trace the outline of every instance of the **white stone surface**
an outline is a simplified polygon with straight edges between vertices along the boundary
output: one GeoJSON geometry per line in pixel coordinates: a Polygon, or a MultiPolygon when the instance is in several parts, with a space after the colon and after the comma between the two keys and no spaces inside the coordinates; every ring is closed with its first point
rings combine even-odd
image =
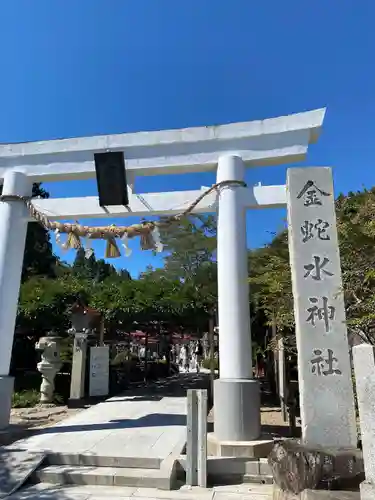
{"type": "MultiPolygon", "coordinates": [[[[252,367],[252,350],[250,328],[248,271],[248,254],[246,236],[246,215],[241,192],[244,188],[237,185],[231,185],[220,188],[218,214],[217,247],[218,273],[218,312],[220,333],[219,337],[220,379],[249,379],[253,378],[252,367]]],[[[227,155],[219,158],[217,177],[217,182],[228,180],[244,181],[245,166],[241,158],[237,156],[227,155]]]]}
{"type": "MultiPolygon", "coordinates": [[[[0,356],[0,375],[7,376],[9,372],[15,325],[22,268],[27,227],[27,219],[28,213],[26,207],[18,201],[5,201],[0,203],[0,319],[0,337],[1,341],[0,356]]],[[[30,196],[32,188],[30,181],[21,171],[8,171],[4,180],[3,195],[15,195],[30,196]]]]}
{"type": "Polygon", "coordinates": [[[90,368],[89,391],[89,396],[107,396],[109,392],[109,346],[100,346],[96,347],[90,347],[90,368]]]}
{"type": "Polygon", "coordinates": [[[373,482],[369,482],[365,481],[360,484],[360,499],[363,500],[374,500],[375,496],[375,485],[373,482]]]}
{"type": "Polygon", "coordinates": [[[357,447],[357,439],[353,392],[341,274],[334,204],[334,194],[331,168],[293,168],[288,170],[287,189],[288,209],[289,246],[291,263],[298,356],[299,382],[303,440],[308,444],[329,446],[348,447],[357,447]]]}
{"type": "Polygon", "coordinates": [[[0,179],[4,177],[6,170],[21,165],[33,181],[42,181],[95,178],[95,170],[92,152],[124,150],[127,170],[132,171],[139,175],[150,175],[215,170],[220,154],[227,152],[239,154],[248,165],[272,165],[303,160],[307,152],[308,144],[315,141],[319,135],[326,109],[318,109],[308,112],[257,121],[185,129],[98,136],[25,143],[0,145],[0,179]]]}
{"type": "Polygon", "coordinates": [[[159,401],[147,400],[147,397],[143,398],[119,396],[94,406],[67,419],[50,428],[46,428],[39,433],[27,439],[19,441],[13,446],[21,446],[28,450],[48,450],[55,453],[70,454],[89,454],[106,457],[167,458],[178,444],[186,439],[186,398],[170,397],[164,398],[159,401]]]}
{"type": "Polygon", "coordinates": [[[83,486],[61,487],[43,484],[38,484],[9,496],[9,500],[97,500],[110,498],[120,500],[138,499],[149,500],[272,500],[272,486],[251,484],[215,487],[211,489],[193,488],[182,487],[180,490],[170,491],[163,491],[152,488],[113,487],[99,486],[83,486]]]}
{"type": "Polygon", "coordinates": [[[373,483],[373,491],[375,494],[375,348],[371,345],[363,344],[354,347],[352,351],[354,364],[357,393],[357,398],[359,410],[363,455],[366,479],[366,483],[373,483]]]}
{"type": "MultiPolygon", "coordinates": [[[[105,218],[111,215],[116,217],[162,215],[172,215],[179,214],[188,208],[207,188],[202,188],[202,190],[135,194],[129,194],[129,207],[119,206],[101,207],[97,197],[55,198],[33,200],[34,206],[48,216],[55,220],[64,219],[105,218]]],[[[254,209],[261,208],[279,208],[286,205],[286,195],[285,186],[281,185],[277,186],[253,186],[243,190],[242,200],[246,208],[254,209]]],[[[217,192],[212,192],[200,201],[193,211],[195,213],[204,213],[217,211],[217,192]]]]}

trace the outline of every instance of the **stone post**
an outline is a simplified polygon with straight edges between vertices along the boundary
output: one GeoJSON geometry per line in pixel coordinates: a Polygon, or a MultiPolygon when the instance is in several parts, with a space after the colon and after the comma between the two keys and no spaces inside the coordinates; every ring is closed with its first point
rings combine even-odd
{"type": "Polygon", "coordinates": [[[363,455],[365,474],[366,480],[360,485],[361,493],[361,500],[373,500],[375,497],[375,348],[371,345],[364,344],[353,347],[353,355],[359,412],[363,455]]]}
{"type": "Polygon", "coordinates": [[[81,399],[84,398],[85,392],[85,387],[86,365],[88,345],[88,338],[89,330],[77,331],[73,328],[68,331],[69,333],[74,335],[74,339],[72,363],[70,395],[70,402],[72,403],[81,399]]]}
{"type": "MultiPolygon", "coordinates": [[[[221,441],[248,441],[256,439],[260,436],[260,396],[259,381],[253,380],[252,363],[252,351],[250,325],[248,272],[248,254],[246,236],[246,216],[244,200],[244,188],[240,185],[229,185],[220,188],[218,200],[218,220],[217,243],[218,267],[218,309],[220,333],[219,337],[220,377],[215,383],[215,437],[221,441]]],[[[240,157],[232,155],[220,157],[218,164],[217,182],[231,180],[243,182],[245,173],[245,165],[240,157]]]]}
{"type": "Polygon", "coordinates": [[[289,247],[292,277],[298,358],[299,385],[303,443],[311,446],[340,447],[357,447],[357,439],[354,401],[341,274],[335,211],[332,173],[330,168],[288,168],[287,181],[287,192],[289,247]]]}
{"type": "Polygon", "coordinates": [[[286,359],[284,345],[284,341],[282,337],[280,337],[277,342],[278,374],[278,386],[280,402],[281,410],[284,422],[288,422],[288,408],[287,404],[288,400],[288,387],[286,369],[286,359]]]}
{"type": "MultiPolygon", "coordinates": [[[[19,291],[23,260],[27,227],[29,216],[27,209],[21,201],[5,201],[0,202],[0,336],[1,340],[0,359],[0,429],[6,428],[9,423],[13,385],[13,378],[9,377],[9,373],[15,326],[19,291]]],[[[15,195],[30,196],[33,188],[26,175],[19,171],[11,170],[5,173],[2,195],[15,195]]]]}
{"type": "Polygon", "coordinates": [[[190,486],[199,486],[203,488],[207,487],[207,390],[188,390],[187,395],[187,446],[186,457],[187,461],[186,474],[186,484],[190,486]]]}
{"type": "Polygon", "coordinates": [[[198,486],[205,488],[207,487],[207,423],[208,397],[207,390],[198,390],[197,393],[198,417],[198,434],[197,439],[198,443],[197,446],[198,450],[197,463],[197,472],[198,486]]]}
{"type": "Polygon", "coordinates": [[[56,376],[62,365],[60,354],[60,343],[61,337],[52,333],[47,336],[40,338],[39,342],[36,343],[35,349],[41,352],[41,361],[37,364],[37,368],[42,376],[42,381],[40,389],[40,402],[43,404],[48,404],[53,403],[54,390],[55,386],[54,381],[56,376]]]}
{"type": "Polygon", "coordinates": [[[212,406],[214,395],[215,371],[214,347],[214,317],[211,315],[209,319],[208,344],[208,354],[207,359],[209,359],[210,373],[210,385],[209,400],[210,406],[212,406]]]}
{"type": "Polygon", "coordinates": [[[186,457],[187,461],[186,472],[186,484],[190,486],[196,486],[198,483],[198,465],[197,461],[198,445],[198,403],[196,390],[187,390],[187,434],[186,457]]]}

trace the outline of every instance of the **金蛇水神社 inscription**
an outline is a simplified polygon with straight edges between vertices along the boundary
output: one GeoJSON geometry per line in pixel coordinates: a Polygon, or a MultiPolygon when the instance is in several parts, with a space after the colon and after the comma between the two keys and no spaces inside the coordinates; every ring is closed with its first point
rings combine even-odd
{"type": "Polygon", "coordinates": [[[325,331],[328,333],[330,330],[330,321],[334,320],[335,316],[335,307],[329,304],[327,297],[321,297],[321,305],[319,308],[319,298],[315,297],[309,297],[310,303],[314,305],[306,310],[309,314],[306,321],[311,323],[312,326],[316,326],[318,321],[324,321],[325,331]]]}
{"type": "Polygon", "coordinates": [[[351,368],[346,328],[346,321],[336,223],[334,193],[331,169],[323,167],[289,169],[287,190],[288,202],[288,223],[289,245],[295,316],[299,379],[300,383],[300,402],[302,426],[302,439],[304,443],[318,446],[349,447],[356,446],[357,440],[351,368]]]}
{"type": "Polygon", "coordinates": [[[330,237],[326,230],[329,228],[329,223],[318,218],[316,222],[311,222],[306,219],[300,229],[303,237],[302,242],[305,243],[312,239],[316,237],[317,238],[322,241],[329,241],[330,237]]]}
{"type": "Polygon", "coordinates": [[[316,281],[321,281],[324,274],[325,275],[330,277],[334,274],[325,268],[329,264],[330,260],[326,257],[322,258],[319,256],[313,255],[314,262],[309,264],[304,265],[305,273],[304,278],[310,277],[316,281]]]}
{"type": "Polygon", "coordinates": [[[342,375],[341,370],[337,368],[338,364],[338,359],[335,357],[332,349],[327,349],[327,355],[325,356],[323,355],[324,353],[323,349],[314,349],[313,354],[315,355],[311,360],[311,369],[312,373],[321,376],[338,375],[342,375]]]}
{"type": "Polygon", "coordinates": [[[330,194],[317,187],[313,180],[308,180],[301,191],[297,196],[297,200],[303,198],[304,204],[305,207],[316,205],[322,205],[322,197],[330,196],[330,194]]]}

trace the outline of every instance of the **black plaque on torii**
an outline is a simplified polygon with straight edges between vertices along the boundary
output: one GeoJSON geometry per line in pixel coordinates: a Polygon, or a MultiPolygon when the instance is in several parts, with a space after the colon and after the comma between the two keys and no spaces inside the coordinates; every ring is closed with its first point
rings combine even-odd
{"type": "Polygon", "coordinates": [[[100,206],[128,206],[129,202],[126,177],[126,172],[124,154],[121,150],[114,152],[95,153],[94,156],[98,193],[100,206]]]}

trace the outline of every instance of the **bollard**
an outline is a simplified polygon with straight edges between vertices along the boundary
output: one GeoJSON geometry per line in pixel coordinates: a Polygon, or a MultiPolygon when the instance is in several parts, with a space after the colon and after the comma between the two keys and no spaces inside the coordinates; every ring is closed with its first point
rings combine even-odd
{"type": "Polygon", "coordinates": [[[361,500],[371,500],[375,498],[375,461],[374,457],[375,437],[375,397],[374,393],[375,381],[375,346],[367,344],[363,344],[353,347],[353,357],[357,394],[362,444],[365,475],[365,481],[360,484],[361,500]]]}
{"type": "Polygon", "coordinates": [[[206,390],[197,391],[198,413],[198,437],[197,441],[198,445],[198,455],[197,459],[198,469],[198,486],[205,488],[207,487],[207,402],[208,396],[206,390]]]}
{"type": "Polygon", "coordinates": [[[186,484],[189,486],[199,486],[205,488],[207,485],[207,390],[188,390],[187,397],[187,451],[186,484]]]}

